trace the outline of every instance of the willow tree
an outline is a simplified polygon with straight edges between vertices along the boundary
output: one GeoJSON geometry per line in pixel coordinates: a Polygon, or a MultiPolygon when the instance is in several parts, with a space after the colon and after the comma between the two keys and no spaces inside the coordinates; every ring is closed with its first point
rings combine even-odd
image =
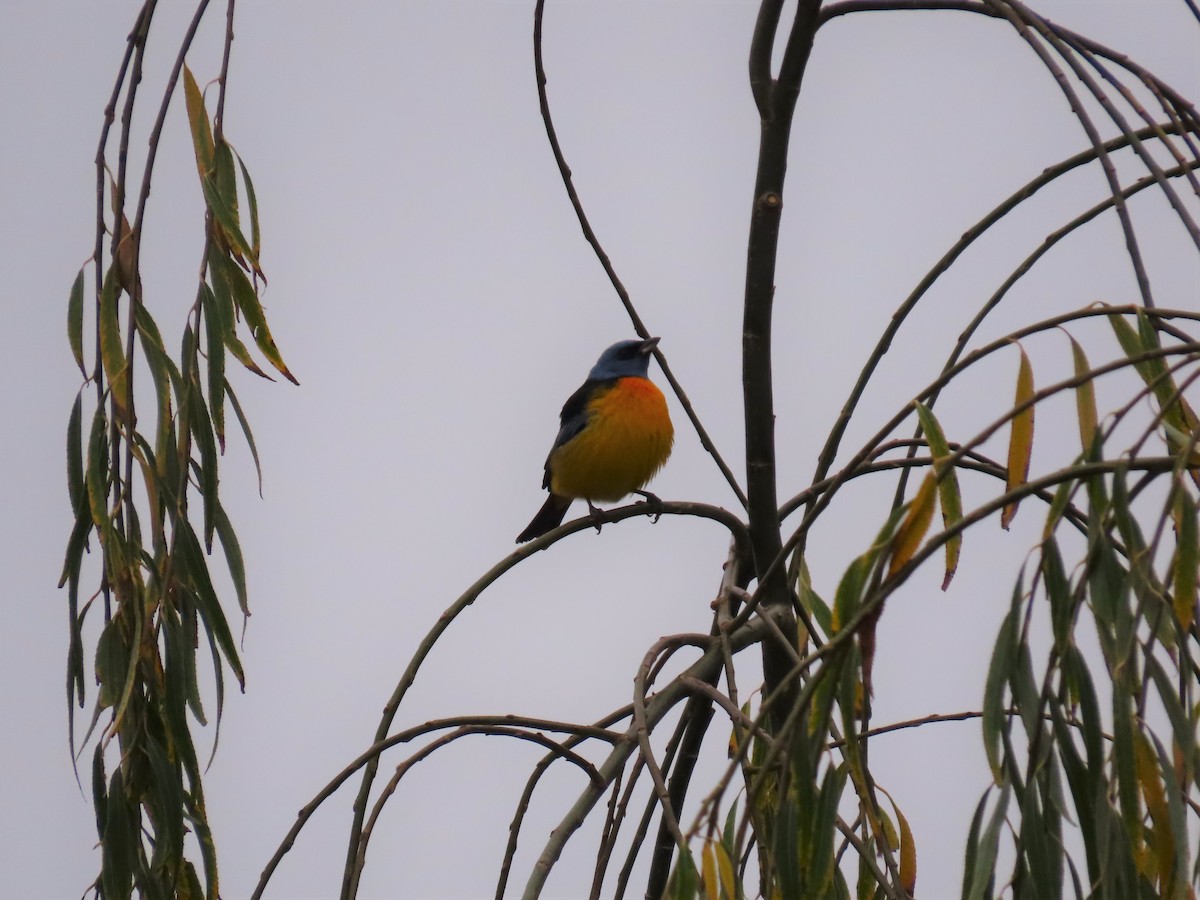
{"type": "MultiPolygon", "coordinates": [[[[562,722],[498,712],[403,725],[404,700],[421,667],[466,610],[517,565],[582,531],[646,514],[638,503],[574,520],[506,556],[453,601],[428,632],[390,696],[372,742],[307,805],[264,870],[254,896],[262,896],[300,831],[342,785],[357,781],[341,896],[356,897],[377,819],[418,763],[465,736],[488,734],[541,745],[546,754],[527,776],[497,875],[496,895],[540,896],[567,842],[589,818],[602,823],[591,883],[570,885],[571,894],[626,895],[641,858],[647,897],[910,897],[916,889],[917,835],[870,765],[874,738],[976,718],[991,778],[963,840],[963,896],[1191,897],[1199,878],[1197,769],[1197,575],[1200,564],[1200,421],[1187,397],[1200,373],[1196,297],[1158,299],[1130,206],[1141,193],[1160,194],[1199,254],[1200,123],[1192,104],[1143,66],[1013,0],[798,0],[762,0],[750,37],[749,82],[761,129],[747,240],[741,346],[746,458],[737,464],[722,456],[661,352],[657,361],[738,509],[667,500],[656,513],[706,519],[729,534],[727,555],[711,561],[716,599],[708,631],[677,633],[648,646],[631,699],[596,722],[562,722]],[[810,54],[828,25],[901,11],[981,17],[1026,46],[1079,125],[1080,146],[981,215],[894,307],[853,384],[824,386],[846,396],[804,490],[781,498],[783,463],[776,457],[772,314],[790,141],[822,139],[797,128],[795,112],[810,54]],[[919,571],[935,566],[949,586],[964,546],[996,522],[1007,528],[1019,510],[1043,522],[1024,564],[988,602],[1005,605],[977,710],[947,710],[916,721],[876,723],[872,717],[874,651],[887,600],[919,571]],[[1108,191],[1048,234],[988,293],[957,340],[941,348],[942,370],[859,446],[847,446],[846,433],[897,332],[965,253],[1042,189],[1089,166],[1099,172],[1108,191]],[[1057,244],[1101,216],[1117,220],[1137,292],[1106,305],[1087,300],[1072,311],[1027,322],[990,342],[977,337],[1011,291],[1057,244]],[[852,479],[893,502],[846,557],[835,585],[815,585],[805,558],[811,533],[843,504],[852,479]],[[526,872],[515,865],[526,815],[547,771],[577,769],[582,786],[526,872]],[[975,430],[939,412],[939,398],[996,357],[1011,358],[1012,382],[979,399],[991,421],[975,430]],[[1044,468],[1032,468],[1038,412],[1070,398],[1079,441],[1044,468]],[[1056,339],[1071,376],[1040,380],[1029,347],[1056,339]],[[697,757],[712,745],[728,745],[729,766],[714,783],[695,783],[697,757]],[[1101,359],[1086,339],[1102,325],[1120,350],[1101,359]],[[1120,395],[1102,408],[1094,384],[1103,377],[1120,395]],[[1006,456],[989,458],[983,445],[1002,434],[1006,456]]],[[[94,348],[83,349],[84,271],[70,294],[70,342],[85,381],[69,418],[69,492],[77,514],[63,576],[71,610],[68,700],[85,699],[85,658],[94,659],[99,689],[92,703],[92,783],[103,862],[95,890],[103,896],[218,896],[216,849],[208,828],[192,726],[206,721],[194,654],[202,636],[214,659],[218,719],[226,672],[241,680],[238,652],[206,556],[220,542],[241,609],[246,603],[242,555],[220,501],[218,466],[228,409],[254,447],[230,380],[237,369],[292,378],[271,338],[258,297],[263,276],[254,186],[222,128],[234,5],[215,82],[205,93],[184,62],[207,3],[201,3],[164,89],[139,188],[127,184],[129,132],[154,2],[142,7],[122,62],[97,153],[97,230],[93,262],[94,348]],[[172,99],[186,106],[206,212],[197,230],[203,264],[177,356],[162,339],[139,279],[139,243],[159,135],[172,99]],[[102,550],[104,572],[82,592],[82,551],[91,538],[102,550]],[[83,618],[98,605],[105,622],[95,647],[84,647],[83,618]],[[185,830],[198,836],[204,880],[185,851],[185,830]]],[[[650,335],[589,222],[553,125],[542,51],[543,0],[535,4],[532,55],[541,113],[567,196],[636,333],[650,335]]]]}

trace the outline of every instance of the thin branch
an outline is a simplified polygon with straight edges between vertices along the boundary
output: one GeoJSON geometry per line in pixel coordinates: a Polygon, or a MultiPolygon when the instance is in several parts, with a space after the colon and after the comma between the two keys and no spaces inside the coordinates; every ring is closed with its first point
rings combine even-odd
{"type": "Polygon", "coordinates": [[[583,737],[596,738],[615,745],[628,743],[622,735],[616,735],[604,728],[532,718],[511,716],[462,716],[430,721],[374,743],[344,768],[329,782],[300,811],[295,822],[265,867],[250,900],[259,900],[269,881],[282,859],[290,850],[299,834],[317,809],[359,770],[374,762],[377,766],[380,755],[389,749],[435,730],[454,727],[472,726],[477,727],[512,727],[516,725],[526,728],[557,732],[583,737]]]}
{"type": "MultiPolygon", "coordinates": [[[[600,782],[600,777],[594,766],[588,761],[574,752],[565,742],[554,741],[537,731],[526,731],[521,728],[497,725],[465,725],[450,733],[439,737],[399,764],[393,776],[380,794],[362,831],[358,859],[351,888],[353,895],[357,894],[370,840],[380,815],[402,780],[413,767],[439,750],[463,737],[471,735],[504,736],[534,743],[547,748],[551,757],[572,763],[594,782],[600,782]]],[[[580,739],[578,734],[571,739],[580,739]]]]}
{"type": "MultiPolygon", "coordinates": [[[[553,867],[570,837],[579,827],[605,790],[589,784],[571,808],[552,832],[530,875],[523,896],[527,900],[533,900],[539,896],[553,867]]],[[[671,709],[687,695],[688,691],[677,677],[656,693],[646,705],[645,722],[648,729],[655,727],[671,709]]],[[[597,768],[605,784],[611,783],[638,745],[631,734],[631,739],[614,746],[607,759],[597,768]]],[[[680,674],[706,680],[714,667],[719,670],[722,663],[722,650],[720,642],[714,642],[699,659],[680,674]]],[[[730,638],[736,652],[761,641],[766,631],[760,618],[737,630],[730,638]]]]}
{"type": "MultiPolygon", "coordinates": [[[[385,707],[375,737],[376,744],[385,740],[404,697],[414,681],[419,670],[437,642],[457,617],[500,577],[523,560],[571,534],[587,530],[598,524],[607,524],[647,514],[647,503],[640,502],[569,522],[534,540],[522,545],[482,575],[444,611],[418,646],[385,707]]],[[[353,807],[353,819],[347,848],[341,900],[350,900],[351,874],[356,863],[361,832],[373,782],[378,769],[378,760],[372,757],[363,768],[362,782],[353,807]]],[[[737,517],[722,508],[704,504],[663,502],[653,508],[654,514],[696,516],[712,519],[726,526],[736,540],[744,540],[745,527],[737,517]]]]}

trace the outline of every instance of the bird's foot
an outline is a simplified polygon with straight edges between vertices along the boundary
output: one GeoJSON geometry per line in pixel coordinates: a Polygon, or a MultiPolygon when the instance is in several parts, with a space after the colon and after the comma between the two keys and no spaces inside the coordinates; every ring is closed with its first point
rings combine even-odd
{"type": "Polygon", "coordinates": [[[590,515],[595,519],[595,527],[598,534],[601,533],[602,524],[601,517],[603,515],[604,511],[593,504],[590,500],[586,500],[590,515]]]}
{"type": "Polygon", "coordinates": [[[635,493],[645,498],[643,502],[650,505],[653,517],[652,522],[657,523],[663,513],[663,504],[660,498],[654,494],[646,491],[636,490],[635,493]]]}

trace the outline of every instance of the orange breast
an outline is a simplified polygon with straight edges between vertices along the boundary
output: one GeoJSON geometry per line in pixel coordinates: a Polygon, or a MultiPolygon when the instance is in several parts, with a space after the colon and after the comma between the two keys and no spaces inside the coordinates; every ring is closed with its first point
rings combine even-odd
{"type": "Polygon", "coordinates": [[[669,457],[673,442],[673,428],[662,392],[648,378],[620,378],[611,388],[598,392],[588,403],[588,424],[579,434],[553,452],[550,459],[551,491],[561,496],[613,503],[648,483],[669,457]]]}

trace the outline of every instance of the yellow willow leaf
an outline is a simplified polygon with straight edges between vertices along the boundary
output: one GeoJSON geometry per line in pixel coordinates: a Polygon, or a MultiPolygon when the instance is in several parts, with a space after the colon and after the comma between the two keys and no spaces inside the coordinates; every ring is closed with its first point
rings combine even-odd
{"type": "Polygon", "coordinates": [[[933,474],[929,472],[925,477],[902,522],[893,537],[891,557],[888,570],[888,577],[892,576],[912,558],[918,549],[930,525],[936,503],[936,480],[933,474]]]}
{"type": "Polygon", "coordinates": [[[202,182],[206,179],[214,167],[214,143],[202,94],[192,73],[185,63],[183,70],[185,102],[199,174],[202,182]]]}
{"type": "MultiPolygon", "coordinates": [[[[1090,453],[1097,427],[1097,411],[1093,380],[1089,379],[1080,383],[1075,390],[1078,424],[1082,450],[1085,455],[1090,453]]],[[[1074,373],[1077,378],[1083,378],[1090,370],[1090,365],[1082,348],[1072,336],[1068,335],[1071,345],[1074,364],[1074,373]]]]}
{"type": "MultiPolygon", "coordinates": [[[[917,865],[915,844],[910,827],[904,815],[892,795],[876,784],[877,789],[888,798],[896,815],[900,830],[899,841],[900,864],[899,871],[902,886],[909,897],[914,894],[917,877],[917,865]]],[[[889,843],[895,846],[893,835],[889,835],[889,843]]]]}
{"type": "MultiPolygon", "coordinates": [[[[943,464],[944,460],[951,455],[949,445],[939,424],[930,409],[916,400],[914,404],[933,458],[943,522],[943,526],[948,529],[957,524],[962,518],[961,492],[955,467],[943,464]]],[[[942,588],[943,592],[947,589],[957,569],[962,543],[962,532],[958,532],[945,543],[945,572],[942,588]]]]}
{"type": "Polygon", "coordinates": [[[1175,516],[1177,547],[1174,576],[1174,610],[1184,632],[1190,630],[1194,618],[1197,601],[1198,566],[1200,562],[1200,542],[1196,507],[1188,493],[1179,486],[1174,510],[1175,516]]]}
{"type": "MultiPolygon", "coordinates": [[[[1007,491],[1011,491],[1025,484],[1028,477],[1034,432],[1034,408],[1031,404],[1012,417],[1008,455],[1007,491]]],[[[1018,345],[1020,360],[1014,403],[1015,408],[1031,400],[1034,393],[1034,386],[1031,366],[1025,351],[1018,345]]],[[[1002,513],[1001,524],[1004,529],[1008,529],[1017,511],[1018,501],[1013,501],[1006,505],[1002,513]]]]}
{"type": "Polygon", "coordinates": [[[702,856],[702,882],[705,893],[706,900],[719,900],[719,893],[714,846],[713,840],[707,840],[704,846],[702,856]]]}
{"type": "Polygon", "coordinates": [[[729,900],[736,900],[737,896],[736,883],[733,864],[724,845],[718,842],[714,844],[716,859],[722,888],[729,900]]]}
{"type": "Polygon", "coordinates": [[[1157,873],[1160,889],[1170,881],[1176,851],[1169,816],[1167,801],[1159,769],[1159,759],[1145,734],[1138,733],[1134,745],[1137,776],[1143,797],[1154,828],[1146,832],[1157,865],[1157,873]]]}

